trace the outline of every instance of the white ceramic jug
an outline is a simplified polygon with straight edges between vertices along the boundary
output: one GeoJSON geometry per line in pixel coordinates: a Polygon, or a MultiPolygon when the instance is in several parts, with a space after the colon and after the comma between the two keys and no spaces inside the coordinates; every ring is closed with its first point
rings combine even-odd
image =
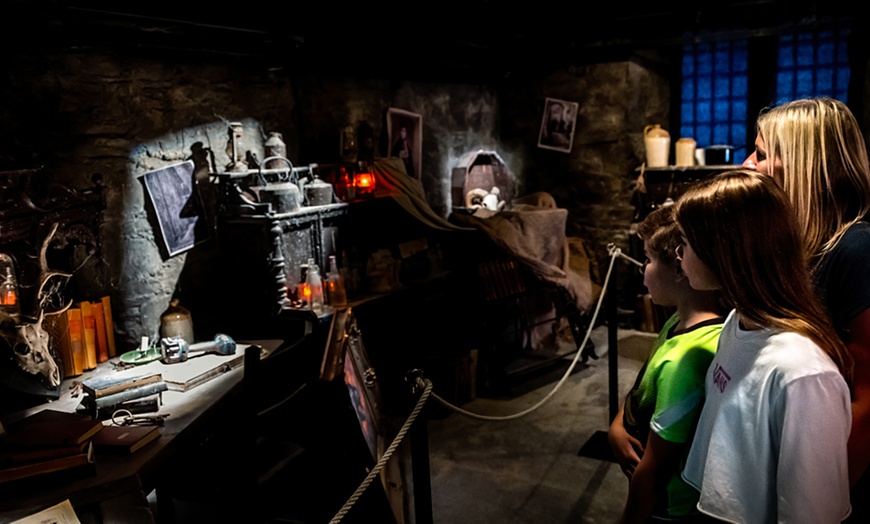
{"type": "Polygon", "coordinates": [[[670,135],[666,130],[662,129],[660,125],[656,124],[654,125],[649,125],[644,128],[644,140],[646,155],[646,166],[651,168],[654,167],[664,167],[668,166],[670,147],[670,135]]]}
{"type": "Polygon", "coordinates": [[[696,143],[694,139],[686,137],[684,137],[677,140],[675,147],[676,166],[695,166],[695,155],[696,143]]]}

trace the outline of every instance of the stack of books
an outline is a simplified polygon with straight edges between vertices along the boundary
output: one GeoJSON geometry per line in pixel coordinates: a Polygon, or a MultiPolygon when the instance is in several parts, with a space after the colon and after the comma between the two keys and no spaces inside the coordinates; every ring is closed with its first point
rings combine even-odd
{"type": "Polygon", "coordinates": [[[82,414],[46,409],[19,421],[7,428],[7,433],[0,441],[0,485],[35,477],[41,478],[50,474],[57,476],[62,474],[77,475],[95,474],[92,439],[105,427],[101,421],[82,414]]]}
{"type": "Polygon", "coordinates": [[[97,364],[116,356],[116,347],[110,296],[106,296],[96,301],[83,301],[73,304],[64,314],[47,317],[43,324],[50,337],[52,346],[58,349],[61,357],[64,378],[79,376],[84,372],[95,369],[97,364]]]}
{"type": "Polygon", "coordinates": [[[168,386],[159,371],[139,374],[106,374],[88,378],[82,382],[82,389],[86,394],[81,403],[87,408],[95,418],[108,418],[116,410],[125,409],[133,413],[138,413],[158,410],[162,392],[167,390],[168,386]]]}

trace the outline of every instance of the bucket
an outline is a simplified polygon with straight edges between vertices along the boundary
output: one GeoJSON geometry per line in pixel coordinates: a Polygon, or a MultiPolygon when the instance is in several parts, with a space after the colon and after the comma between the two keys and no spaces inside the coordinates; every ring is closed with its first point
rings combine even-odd
{"type": "Polygon", "coordinates": [[[644,128],[644,140],[646,156],[646,166],[651,168],[656,167],[668,167],[670,148],[670,136],[668,132],[660,127],[660,125],[656,124],[654,125],[649,125],[644,128]]]}

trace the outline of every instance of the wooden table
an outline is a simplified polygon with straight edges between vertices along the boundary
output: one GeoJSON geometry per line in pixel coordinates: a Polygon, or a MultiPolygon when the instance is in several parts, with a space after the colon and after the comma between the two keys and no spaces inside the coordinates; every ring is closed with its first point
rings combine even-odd
{"type": "MultiPolygon", "coordinates": [[[[187,447],[196,443],[205,430],[221,422],[221,411],[239,391],[243,373],[243,365],[223,366],[223,371],[211,379],[184,392],[170,390],[163,392],[163,404],[158,413],[168,415],[161,430],[161,436],[131,455],[95,454],[96,474],[59,484],[48,480],[36,489],[30,484],[21,487],[5,486],[0,491],[0,523],[8,523],[69,499],[77,512],[115,511],[119,505],[129,507],[132,522],[147,522],[151,511],[143,512],[148,506],[130,507],[130,500],[145,502],[145,495],[154,489],[161,468],[187,447]]],[[[6,426],[16,420],[46,408],[73,412],[80,403],[82,397],[72,397],[71,390],[72,381],[87,378],[96,374],[113,372],[111,362],[119,360],[115,358],[82,376],[64,380],[61,398],[7,418],[3,421],[6,426]]],[[[171,375],[203,363],[194,358],[187,361],[168,365],[156,362],[135,369],[161,369],[171,375]]],[[[246,345],[239,343],[234,356],[205,355],[211,360],[225,363],[243,356],[246,345]]],[[[255,341],[265,349],[260,358],[266,357],[280,345],[280,341],[255,341]]]]}

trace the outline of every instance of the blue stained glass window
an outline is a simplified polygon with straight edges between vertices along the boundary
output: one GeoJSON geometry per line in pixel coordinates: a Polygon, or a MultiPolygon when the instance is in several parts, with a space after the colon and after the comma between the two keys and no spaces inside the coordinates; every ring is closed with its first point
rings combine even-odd
{"type": "Polygon", "coordinates": [[[732,92],[735,97],[742,98],[746,98],[748,91],[748,85],[747,78],[745,75],[736,77],[732,81],[732,92]]]}
{"type": "Polygon", "coordinates": [[[804,32],[793,35],[783,35],[779,42],[777,85],[777,99],[784,100],[814,96],[829,96],[846,102],[850,72],[848,60],[847,41],[849,34],[848,28],[835,31],[804,32]],[[791,60],[789,56],[795,56],[796,60],[791,60]]]}
{"type": "Polygon", "coordinates": [[[794,59],[793,50],[790,48],[780,46],[778,53],[778,62],[780,67],[793,67],[794,63],[794,59]]]}
{"type": "Polygon", "coordinates": [[[698,100],[707,100],[711,98],[712,94],[712,80],[706,76],[702,78],[698,78],[697,85],[697,94],[695,95],[698,100]]]}
{"type": "MultiPolygon", "coordinates": [[[[746,40],[716,42],[712,45],[704,43],[685,45],[682,64],[693,64],[690,69],[684,68],[681,107],[681,137],[693,137],[700,148],[717,144],[743,145],[745,141],[748,54],[746,40]]],[[[734,162],[742,162],[746,152],[738,150],[735,155],[734,162]]]]}
{"type": "MultiPolygon", "coordinates": [[[[693,137],[700,148],[715,144],[730,144],[735,146],[734,162],[739,164],[752,149],[752,137],[746,137],[748,119],[757,116],[748,114],[748,54],[746,41],[736,40],[724,42],[687,44],[683,47],[680,137],[693,137]]],[[[780,36],[777,53],[776,76],[776,99],[781,101],[810,96],[830,96],[846,102],[850,74],[847,45],[849,29],[839,29],[834,31],[809,31],[780,36]]]]}

